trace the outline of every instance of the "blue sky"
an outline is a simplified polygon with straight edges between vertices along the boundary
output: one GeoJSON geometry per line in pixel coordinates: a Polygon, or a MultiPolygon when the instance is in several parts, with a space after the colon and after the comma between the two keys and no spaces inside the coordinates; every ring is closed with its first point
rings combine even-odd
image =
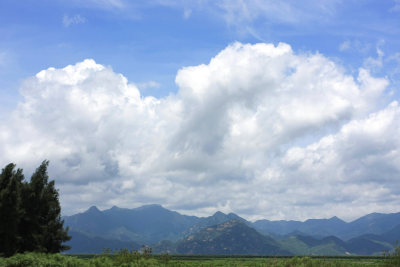
{"type": "Polygon", "coordinates": [[[0,4],[0,119],[3,125],[12,124],[10,128],[3,127],[0,142],[6,148],[0,160],[3,165],[12,161],[30,171],[44,158],[51,160],[52,173],[60,187],[64,212],[70,214],[95,204],[105,208],[114,205],[130,207],[156,202],[189,214],[206,215],[219,209],[228,212],[232,211],[249,218],[302,219],[309,217],[356,216],[375,211],[392,212],[400,202],[398,176],[400,170],[391,163],[398,159],[397,140],[383,137],[383,133],[398,133],[397,101],[400,97],[400,2],[395,0],[328,1],[224,0],[164,0],[132,1],[118,0],[22,1],[2,0],[0,4]],[[279,205],[272,200],[261,200],[263,195],[279,196],[283,191],[297,196],[298,201],[288,198],[279,205]],[[121,103],[119,97],[134,97],[143,108],[136,110],[121,103]],[[319,165],[305,166],[292,162],[301,158],[304,165],[308,162],[307,157],[320,158],[319,165]],[[41,134],[51,141],[41,152],[33,151],[35,144],[42,144],[41,134]],[[78,85],[81,99],[90,99],[84,104],[71,102],[78,85]],[[309,183],[315,191],[326,188],[324,195],[306,193],[309,183]],[[140,100],[127,93],[133,85],[140,94],[140,100]],[[307,176],[298,189],[287,186],[296,184],[299,176],[307,176]],[[339,167],[343,169],[331,177],[325,172],[339,167]],[[249,196],[260,205],[251,208],[247,202],[249,196]],[[372,169],[380,171],[381,180],[370,175],[372,169]],[[225,195],[221,193],[228,184],[233,193],[225,195]],[[237,190],[245,185],[250,186],[242,196],[237,190]],[[375,119],[378,127],[374,133],[369,126],[375,119]],[[310,103],[322,103],[320,108],[310,109],[310,103]],[[187,202],[189,192],[200,197],[187,202]],[[109,187],[106,199],[98,194],[109,187]],[[370,195],[358,196],[357,190],[363,190],[370,195]],[[315,206],[324,209],[323,213],[313,212],[315,206]],[[279,60],[274,61],[275,53],[283,53],[279,60]],[[18,123],[27,123],[26,128],[18,129],[18,123]],[[353,156],[346,147],[356,148],[353,156]],[[282,73],[272,76],[282,66],[282,73]],[[351,154],[355,161],[346,160],[351,154]],[[101,140],[90,145],[92,139],[101,140]],[[318,180],[328,175],[327,181],[318,180]],[[375,143],[375,149],[366,149],[375,143]],[[173,199],[170,192],[177,192],[173,199]],[[71,72],[65,69],[70,64],[71,72]]]}
{"type": "Polygon", "coordinates": [[[90,57],[102,64],[112,66],[115,71],[123,74],[130,80],[137,82],[158,81],[160,88],[149,88],[144,94],[160,96],[176,91],[174,80],[177,70],[184,66],[206,63],[219,51],[232,42],[239,41],[245,43],[270,42],[274,43],[285,42],[289,44],[297,51],[317,51],[340,62],[351,71],[361,66],[367,57],[377,57],[376,48],[381,47],[387,61],[382,72],[394,79],[399,77],[396,69],[399,60],[390,62],[389,57],[398,53],[400,29],[399,4],[392,0],[376,1],[326,1],[322,4],[314,1],[287,1],[279,6],[277,11],[266,12],[260,11],[258,5],[267,8],[278,4],[272,1],[89,1],[4,1],[0,2],[0,28],[1,34],[0,47],[2,63],[0,82],[2,97],[2,105],[13,106],[18,95],[18,88],[22,80],[48,67],[61,67],[90,57]],[[239,5],[247,6],[248,14],[239,5]],[[341,51],[340,46],[344,43],[349,44],[342,46],[347,49],[341,51]]]}

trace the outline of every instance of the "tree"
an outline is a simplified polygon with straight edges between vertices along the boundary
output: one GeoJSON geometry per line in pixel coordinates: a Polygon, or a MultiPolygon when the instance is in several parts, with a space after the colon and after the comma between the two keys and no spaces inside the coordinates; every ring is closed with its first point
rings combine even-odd
{"type": "Polygon", "coordinates": [[[0,254],[4,254],[6,256],[10,256],[14,254],[18,251],[20,243],[20,237],[18,234],[18,227],[22,213],[21,211],[20,190],[24,177],[21,169],[14,171],[15,164],[8,164],[2,171],[0,175],[0,241],[0,254]]]}
{"type": "MultiPolygon", "coordinates": [[[[44,185],[43,192],[43,197],[41,213],[42,217],[42,222],[44,226],[43,233],[44,233],[42,243],[44,247],[45,252],[53,253],[69,249],[69,247],[61,244],[71,239],[67,234],[68,228],[66,229],[63,228],[63,220],[61,220],[61,208],[59,202],[59,196],[58,192],[55,188],[54,180],[44,185]]],[[[46,177],[46,181],[48,180],[46,177]]]]}
{"type": "MultiPolygon", "coordinates": [[[[0,246],[0,253],[4,253],[6,256],[14,254],[15,252],[36,251],[50,253],[54,253],[69,249],[62,243],[71,239],[67,234],[68,228],[64,229],[61,217],[61,208],[59,202],[59,194],[55,187],[54,181],[49,181],[47,170],[50,161],[43,161],[33,174],[29,183],[23,182],[23,177],[22,170],[13,171],[15,164],[10,164],[5,167],[2,172],[0,182],[0,223],[0,236],[2,232],[7,239],[7,244],[13,244],[12,248],[8,248],[0,246]],[[6,224],[13,231],[7,235],[4,233],[6,224]]],[[[3,238],[0,238],[4,244],[3,238]]]]}

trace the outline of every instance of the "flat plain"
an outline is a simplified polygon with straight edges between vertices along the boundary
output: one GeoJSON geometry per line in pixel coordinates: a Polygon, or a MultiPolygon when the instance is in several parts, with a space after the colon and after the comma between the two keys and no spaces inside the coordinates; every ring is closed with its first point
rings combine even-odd
{"type": "Polygon", "coordinates": [[[276,256],[234,256],[192,255],[155,255],[145,256],[128,252],[116,253],[118,254],[82,255],[72,255],[29,253],[15,255],[9,258],[0,258],[0,267],[9,267],[24,266],[62,267],[66,266],[71,267],[85,266],[90,267],[109,267],[113,266],[130,267],[159,266],[184,267],[186,266],[190,267],[211,266],[215,267],[230,266],[256,267],[273,266],[279,267],[306,266],[327,266],[331,267],[348,266],[398,266],[399,262],[397,258],[391,257],[310,257],[306,256],[302,257],[276,256]]]}

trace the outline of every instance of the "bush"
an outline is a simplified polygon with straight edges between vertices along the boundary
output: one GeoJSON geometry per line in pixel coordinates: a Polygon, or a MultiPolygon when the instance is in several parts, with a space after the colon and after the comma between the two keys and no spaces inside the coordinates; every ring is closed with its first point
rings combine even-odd
{"type": "Polygon", "coordinates": [[[397,241],[397,245],[392,253],[388,253],[387,255],[383,255],[387,257],[387,260],[385,262],[385,266],[400,266],[400,246],[398,246],[398,242],[397,241]]]}

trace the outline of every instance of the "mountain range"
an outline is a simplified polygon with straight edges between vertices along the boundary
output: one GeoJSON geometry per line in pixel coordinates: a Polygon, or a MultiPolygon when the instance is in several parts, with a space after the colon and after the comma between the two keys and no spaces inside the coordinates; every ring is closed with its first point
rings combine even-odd
{"type": "Polygon", "coordinates": [[[125,248],[138,249],[143,245],[150,245],[155,253],[202,254],[279,254],[324,255],[379,255],[384,251],[390,251],[395,245],[396,240],[400,240],[400,213],[383,214],[379,213],[369,214],[351,222],[346,222],[336,217],[328,219],[310,219],[303,222],[299,221],[277,221],[261,220],[250,222],[233,213],[226,214],[218,212],[208,217],[200,217],[184,215],[164,208],[160,205],[148,205],[133,209],[119,208],[115,206],[110,209],[100,211],[95,205],[82,213],[63,217],[72,239],[65,244],[72,247],[67,253],[75,254],[84,253],[100,253],[104,248],[117,249],[125,248]]]}

